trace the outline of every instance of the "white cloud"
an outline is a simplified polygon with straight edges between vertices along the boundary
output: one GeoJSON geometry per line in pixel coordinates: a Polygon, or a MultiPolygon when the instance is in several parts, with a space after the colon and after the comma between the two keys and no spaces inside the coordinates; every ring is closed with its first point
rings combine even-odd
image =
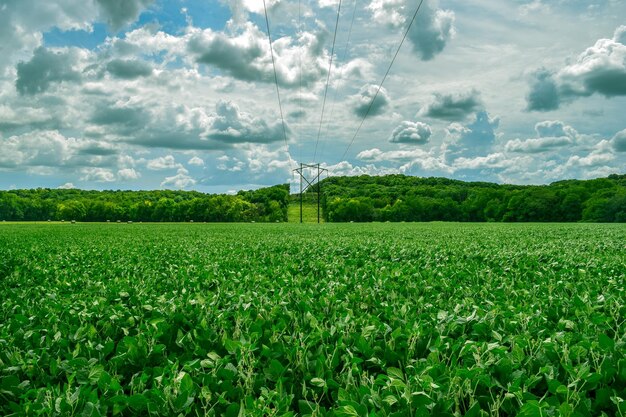
{"type": "MultiPolygon", "coordinates": [[[[447,44],[455,36],[455,16],[454,11],[438,9],[436,0],[425,0],[421,7],[407,36],[412,43],[414,52],[424,61],[432,60],[437,55],[443,51],[447,44]]],[[[372,0],[368,7],[372,14],[374,21],[380,22],[391,27],[404,30],[413,17],[418,3],[407,0],[372,0]]]]}
{"type": "Polygon", "coordinates": [[[57,187],[57,189],[74,189],[76,188],[74,184],[70,182],[67,182],[57,187]]]}
{"type": "Polygon", "coordinates": [[[602,95],[608,98],[620,96],[626,96],[626,44],[624,44],[626,30],[626,26],[620,26],[615,32],[612,39],[599,39],[594,46],[588,48],[571,63],[554,72],[544,68],[531,73],[530,84],[530,90],[527,96],[528,110],[541,111],[549,111],[558,109],[563,102],[570,102],[579,97],[586,97],[596,94],[602,95]]]}
{"type": "Polygon", "coordinates": [[[429,153],[423,150],[419,149],[404,150],[382,151],[377,148],[361,151],[356,158],[363,161],[370,162],[398,161],[405,162],[420,158],[425,158],[429,156],[429,153]]]}
{"type": "Polygon", "coordinates": [[[0,167],[17,169],[36,166],[59,167],[65,166],[69,167],[110,164],[115,162],[117,150],[109,144],[90,140],[68,138],[57,131],[32,131],[22,135],[12,136],[7,139],[0,141],[0,167]]]}
{"type": "Polygon", "coordinates": [[[78,30],[91,31],[94,23],[103,21],[109,24],[110,29],[116,30],[135,21],[143,10],[151,4],[154,0],[60,0],[50,1],[30,0],[21,0],[17,1],[4,1],[0,3],[0,42],[2,53],[0,53],[0,74],[3,68],[13,65],[19,60],[26,61],[31,55],[32,51],[43,44],[43,34],[53,28],[58,28],[62,31],[78,30]]]}
{"type": "Polygon", "coordinates": [[[185,168],[179,168],[176,175],[165,178],[161,183],[161,187],[166,188],[183,189],[194,186],[197,182],[196,180],[188,175],[189,173],[185,168]]]}
{"type": "Polygon", "coordinates": [[[508,152],[531,153],[537,153],[546,152],[566,146],[574,145],[578,141],[579,135],[576,130],[560,121],[545,121],[535,124],[535,130],[538,138],[532,138],[523,140],[519,139],[515,139],[507,142],[505,148],[508,152]]]}
{"type": "Polygon", "coordinates": [[[115,174],[111,170],[103,168],[84,168],[80,171],[82,175],[80,179],[81,181],[92,182],[114,182],[116,179],[115,174]]]}
{"type": "Polygon", "coordinates": [[[187,161],[188,165],[199,166],[204,166],[204,160],[196,156],[194,156],[188,162],[187,161]]]}
{"type": "Polygon", "coordinates": [[[405,0],[372,0],[368,7],[368,8],[372,13],[372,17],[374,21],[380,22],[396,28],[402,27],[406,22],[407,17],[406,16],[408,13],[405,0]]]}
{"type": "Polygon", "coordinates": [[[267,143],[280,141],[284,138],[281,121],[277,120],[271,124],[260,118],[241,111],[235,103],[226,101],[219,101],[216,107],[216,113],[213,119],[209,130],[208,137],[212,139],[230,144],[251,142],[256,143],[267,143]]]}
{"type": "Polygon", "coordinates": [[[626,152],[626,129],[625,129],[615,134],[611,141],[614,150],[618,152],[626,152]]]}
{"type": "Polygon", "coordinates": [[[586,168],[604,166],[609,163],[615,160],[615,156],[611,154],[603,153],[592,153],[586,156],[572,155],[568,160],[566,166],[571,167],[582,167],[586,168]]]}
{"type": "Polygon", "coordinates": [[[120,169],[117,174],[119,179],[123,181],[127,181],[139,179],[141,176],[139,172],[132,168],[123,168],[125,169],[120,169]]]}
{"type": "Polygon", "coordinates": [[[462,157],[455,160],[453,164],[454,168],[459,169],[470,169],[493,168],[503,168],[507,166],[511,163],[509,158],[508,158],[502,153],[494,153],[486,156],[475,157],[473,158],[468,158],[462,157]]]}
{"type": "Polygon", "coordinates": [[[570,126],[565,125],[563,122],[557,120],[555,121],[546,121],[540,122],[535,125],[535,130],[539,138],[548,137],[561,137],[566,136],[571,138],[575,138],[578,134],[576,130],[570,126]]]}
{"type": "Polygon", "coordinates": [[[556,148],[573,144],[572,143],[572,139],[568,137],[563,136],[559,137],[546,137],[526,139],[525,140],[515,139],[508,142],[505,147],[507,151],[512,152],[533,153],[544,152],[556,148]]]}
{"type": "Polygon", "coordinates": [[[432,131],[429,125],[421,122],[403,121],[399,126],[395,128],[388,141],[395,143],[421,145],[428,143],[429,139],[432,134],[432,131]]]}
{"type": "MultiPolygon", "coordinates": [[[[185,35],[186,48],[196,63],[209,65],[240,81],[274,83],[274,70],[266,34],[252,23],[246,23],[241,32],[234,36],[223,32],[217,32],[210,29],[199,30],[195,29],[185,35]]],[[[324,48],[327,32],[320,30],[316,32],[302,32],[296,37],[285,36],[275,39],[273,43],[276,74],[280,86],[286,88],[298,88],[302,85],[309,86],[325,78],[328,68],[328,53],[324,48]]]]}
{"type": "Polygon", "coordinates": [[[369,84],[363,86],[358,93],[350,98],[352,102],[352,110],[358,117],[373,116],[379,115],[385,112],[390,106],[390,101],[391,101],[386,89],[373,84],[369,84]]]}
{"type": "Polygon", "coordinates": [[[95,0],[100,9],[100,15],[109,25],[115,32],[137,19],[142,11],[153,3],[155,0],[95,0]]]}
{"type": "Polygon", "coordinates": [[[465,119],[474,113],[478,111],[483,107],[479,92],[476,90],[472,90],[465,92],[458,92],[446,94],[435,93],[430,102],[421,108],[419,115],[432,118],[453,121],[460,121],[465,119]]]}
{"type": "Polygon", "coordinates": [[[181,165],[175,161],[175,157],[172,155],[168,155],[163,157],[159,157],[148,161],[146,167],[151,170],[157,170],[176,169],[181,167],[181,165]]]}

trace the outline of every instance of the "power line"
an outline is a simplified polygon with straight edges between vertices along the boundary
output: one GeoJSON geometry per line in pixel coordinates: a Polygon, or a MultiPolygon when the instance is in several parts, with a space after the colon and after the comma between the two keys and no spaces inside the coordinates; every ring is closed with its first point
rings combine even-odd
{"type": "Polygon", "coordinates": [[[364,122],[372,108],[374,103],[394,63],[415,19],[422,5],[424,0],[421,0],[406,30],[390,64],[374,96],[371,100],[368,107],[366,112],[361,121],[355,133],[342,156],[341,155],[340,161],[344,159],[348,151],[354,142],[364,123],[364,122]]]}
{"type": "Polygon", "coordinates": [[[320,138],[323,121],[326,100],[328,89],[331,72],[335,45],[338,26],[340,16],[341,4],[341,0],[339,1],[336,20],[336,24],[333,39],[332,48],[331,50],[329,67],[326,84],[324,95],[321,115],[317,138],[315,148],[314,156],[313,161],[316,161],[317,150],[320,138]]]}
{"type": "MultiPolygon", "coordinates": [[[[348,33],[346,44],[342,58],[340,62],[345,62],[348,54],[351,39],[352,31],[355,19],[357,6],[357,0],[354,0],[354,4],[351,21],[348,33]]],[[[331,110],[330,114],[332,115],[337,101],[338,92],[338,88],[335,88],[331,110]]],[[[344,67],[341,67],[338,79],[340,81],[342,80],[344,67]]],[[[330,121],[329,119],[326,125],[326,133],[330,127],[330,121]]],[[[321,144],[323,145],[320,151],[320,154],[323,154],[325,142],[321,144]]]]}
{"type": "MultiPolygon", "coordinates": [[[[303,113],[302,96],[302,49],[301,47],[298,55],[299,59],[299,84],[298,97],[299,111],[303,113]]],[[[302,25],[301,21],[302,17],[301,8],[301,0],[298,0],[298,35],[301,36],[302,30],[302,25]]],[[[302,161],[302,147],[300,147],[299,152],[299,160],[302,161]]]]}
{"type": "Polygon", "coordinates": [[[283,136],[286,150],[289,158],[289,162],[292,169],[293,169],[292,160],[287,141],[287,135],[285,121],[283,115],[282,105],[281,100],[279,88],[275,62],[273,51],[269,20],[267,11],[266,2],[267,1],[263,0],[264,11],[267,29],[269,43],[272,62],[277,95],[280,113],[282,124],[283,136]]]}

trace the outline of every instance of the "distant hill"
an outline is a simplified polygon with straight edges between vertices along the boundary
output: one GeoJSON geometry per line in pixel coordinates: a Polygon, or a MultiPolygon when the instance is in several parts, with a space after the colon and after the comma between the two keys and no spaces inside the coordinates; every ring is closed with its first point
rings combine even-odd
{"type": "Polygon", "coordinates": [[[480,222],[489,221],[502,222],[626,222],[626,175],[612,175],[608,177],[590,180],[566,180],[540,186],[505,185],[483,182],[466,182],[443,178],[424,178],[400,175],[364,176],[350,177],[331,177],[322,181],[322,206],[325,219],[332,222],[355,221],[458,221],[480,222]]]}

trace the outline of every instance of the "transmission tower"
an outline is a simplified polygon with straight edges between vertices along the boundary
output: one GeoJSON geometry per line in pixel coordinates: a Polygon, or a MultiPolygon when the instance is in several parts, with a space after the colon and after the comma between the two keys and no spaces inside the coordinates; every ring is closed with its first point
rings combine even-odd
{"type": "Polygon", "coordinates": [[[320,223],[320,203],[321,187],[320,180],[323,173],[328,171],[326,168],[321,168],[319,163],[315,164],[306,164],[300,163],[300,167],[293,170],[300,176],[300,223],[303,223],[303,195],[306,190],[312,187],[315,187],[317,194],[317,223],[320,223]],[[307,171],[311,172],[313,174],[308,175],[307,171]]]}

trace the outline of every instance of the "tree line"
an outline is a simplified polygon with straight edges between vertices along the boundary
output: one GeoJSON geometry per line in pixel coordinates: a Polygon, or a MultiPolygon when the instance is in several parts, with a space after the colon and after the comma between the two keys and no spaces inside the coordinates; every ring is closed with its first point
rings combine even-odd
{"type": "Polygon", "coordinates": [[[606,178],[587,180],[568,180],[555,182],[549,185],[535,186],[504,185],[482,182],[466,182],[443,178],[423,178],[400,175],[351,177],[331,177],[321,181],[323,217],[329,222],[410,221],[518,222],[626,222],[626,175],[611,175],[606,178]]]}
{"type": "Polygon", "coordinates": [[[98,222],[115,221],[176,222],[192,221],[207,222],[247,222],[252,221],[265,222],[286,221],[289,198],[289,185],[285,184],[251,191],[241,191],[235,195],[224,195],[206,194],[194,191],[173,191],[167,190],[145,191],[92,191],[73,189],[50,189],[44,188],[0,191],[0,220],[15,221],[39,221],[54,220],[98,222]]]}

